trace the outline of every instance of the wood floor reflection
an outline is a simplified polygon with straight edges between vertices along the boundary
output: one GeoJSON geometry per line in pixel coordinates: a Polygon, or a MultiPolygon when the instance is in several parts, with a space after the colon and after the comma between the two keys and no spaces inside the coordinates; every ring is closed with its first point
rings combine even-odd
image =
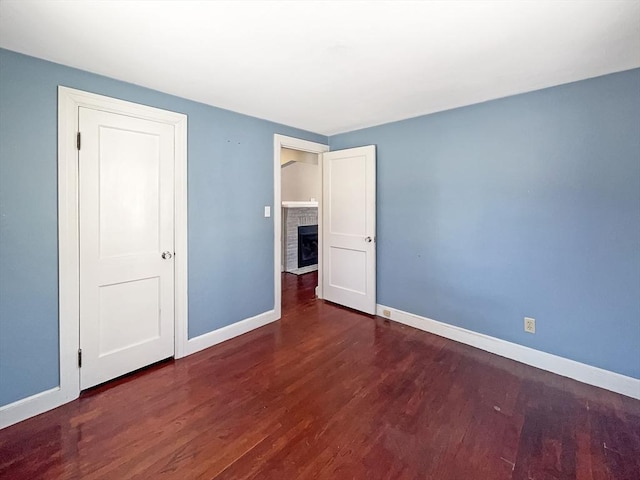
{"type": "Polygon", "coordinates": [[[489,479],[640,479],[640,402],[566,379],[423,332],[344,309],[313,298],[317,273],[298,276],[283,273],[283,316],[282,320],[181,360],[161,363],[83,394],[80,399],[52,411],[0,431],[0,478],[5,479],[313,479],[489,479]]]}

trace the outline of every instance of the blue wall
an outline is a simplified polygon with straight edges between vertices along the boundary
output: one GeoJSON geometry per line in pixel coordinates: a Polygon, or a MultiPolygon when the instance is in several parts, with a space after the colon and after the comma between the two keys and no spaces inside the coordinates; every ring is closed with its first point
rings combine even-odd
{"type": "MultiPolygon", "coordinates": [[[[332,150],[374,143],[378,148],[378,288],[380,303],[634,377],[640,376],[640,69],[331,137],[332,150]],[[524,334],[521,320],[525,315],[537,318],[537,334],[524,334]]],[[[272,204],[272,149],[274,132],[326,143],[326,138],[0,49],[0,406],[58,385],[57,164],[57,88],[58,84],[188,114],[189,118],[189,334],[191,338],[273,308],[273,220],[263,218],[263,206],[272,204]],[[236,253],[245,245],[255,253],[250,263],[236,253]],[[259,247],[252,237],[266,239],[259,247]]]]}
{"type": "Polygon", "coordinates": [[[330,137],[331,150],[371,144],[377,144],[378,303],[393,307],[640,379],[640,70],[634,70],[330,137]],[[537,334],[523,333],[523,316],[536,317],[537,334]]]}
{"type": "Polygon", "coordinates": [[[57,86],[61,85],[188,114],[189,334],[191,338],[272,309],[274,305],[273,264],[273,218],[263,218],[263,206],[273,204],[273,133],[279,133],[327,144],[326,137],[208,106],[0,49],[0,406],[58,386],[57,154],[57,86]],[[245,248],[252,253],[250,259],[239,253],[245,248]]]}

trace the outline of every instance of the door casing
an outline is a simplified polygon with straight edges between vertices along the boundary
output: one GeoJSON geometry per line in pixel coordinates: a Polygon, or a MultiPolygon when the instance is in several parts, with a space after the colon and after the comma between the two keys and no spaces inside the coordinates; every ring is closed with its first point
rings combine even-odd
{"type": "Polygon", "coordinates": [[[79,298],[79,245],[78,164],[77,133],[79,128],[78,109],[84,107],[137,117],[173,125],[175,133],[175,176],[174,180],[175,248],[175,325],[174,336],[175,358],[185,357],[188,337],[187,284],[187,115],[159,109],[65,87],[58,86],[58,232],[59,254],[59,337],[60,379],[58,399],[60,404],[78,397],[80,392],[80,371],[78,365],[79,331],[80,325],[79,298]]]}

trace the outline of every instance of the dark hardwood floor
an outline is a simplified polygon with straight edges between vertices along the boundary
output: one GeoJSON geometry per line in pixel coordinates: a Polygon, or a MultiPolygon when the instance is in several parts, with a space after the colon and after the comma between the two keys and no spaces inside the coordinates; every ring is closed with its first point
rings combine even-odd
{"type": "Polygon", "coordinates": [[[640,479],[640,402],[545,372],[379,318],[373,318],[312,298],[317,275],[283,275],[283,320],[181,360],[164,362],[85,393],[79,399],[52,411],[0,431],[0,479],[281,479],[432,479],[436,480],[517,479],[640,479]]]}

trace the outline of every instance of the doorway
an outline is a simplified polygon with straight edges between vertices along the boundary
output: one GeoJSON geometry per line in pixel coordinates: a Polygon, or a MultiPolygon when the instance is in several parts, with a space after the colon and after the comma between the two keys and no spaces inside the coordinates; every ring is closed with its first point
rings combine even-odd
{"type": "MultiPolygon", "coordinates": [[[[276,134],[274,138],[274,291],[276,318],[281,318],[282,310],[282,275],[304,274],[318,270],[313,276],[315,284],[315,293],[318,298],[322,298],[321,280],[322,276],[321,232],[322,204],[322,159],[321,154],[329,150],[328,145],[308,141],[276,134]],[[299,241],[307,241],[307,247],[313,245],[313,234],[307,229],[297,227],[307,227],[316,224],[315,237],[315,249],[317,261],[317,267],[310,265],[299,266],[299,241]]],[[[309,251],[305,249],[303,257],[309,257],[309,251]]]]}
{"type": "Polygon", "coordinates": [[[318,237],[317,233],[318,221],[318,199],[321,194],[321,176],[318,154],[286,148],[281,148],[281,165],[282,261],[281,271],[296,275],[302,275],[318,269],[318,237]]]}
{"type": "MultiPolygon", "coordinates": [[[[172,175],[166,176],[164,187],[173,191],[171,198],[157,201],[164,203],[172,224],[169,237],[161,242],[150,241],[143,246],[133,245],[133,250],[156,257],[147,247],[157,242],[163,251],[158,253],[157,265],[169,272],[173,285],[166,292],[150,287],[148,279],[154,275],[143,274],[140,281],[123,280],[150,294],[145,297],[137,292],[127,293],[139,299],[144,298],[146,302],[131,305],[148,314],[150,320],[145,328],[153,324],[153,299],[163,301],[158,292],[171,296],[162,306],[173,310],[173,320],[158,328],[169,330],[161,356],[168,354],[178,358],[185,355],[187,338],[187,192],[186,179],[187,154],[186,147],[187,119],[185,115],[136,104],[60,86],[58,97],[58,157],[60,309],[60,386],[56,401],[62,403],[78,397],[81,387],[82,346],[80,342],[81,322],[81,279],[83,253],[79,233],[85,225],[82,220],[84,201],[99,201],[91,187],[83,186],[81,170],[88,168],[78,160],[83,160],[81,120],[85,114],[102,116],[100,122],[91,120],[86,123],[94,126],[94,139],[97,131],[107,135],[103,126],[106,120],[116,122],[110,133],[118,137],[110,144],[114,153],[123,145],[123,136],[134,136],[133,143],[145,151],[154,152],[156,147],[146,149],[150,137],[133,133],[155,127],[167,133],[166,137],[171,144],[165,149],[174,155],[167,169],[172,169],[172,175]],[[138,122],[121,128],[120,121],[138,122]]],[[[114,298],[108,304],[116,313],[134,315],[141,312],[119,312],[121,304],[114,298]]],[[[110,338],[113,351],[128,345],[121,338],[110,338]]],[[[150,338],[155,336],[146,330],[138,332],[132,344],[141,343],[140,338],[150,338]]],[[[99,256],[119,257],[123,261],[128,257],[116,249],[107,256],[101,249],[99,256]]],[[[116,282],[107,283],[112,298],[121,289],[116,282]]],[[[103,179],[110,177],[103,164],[97,172],[103,179]]],[[[120,176],[116,173],[112,185],[121,185],[120,176]]],[[[108,217],[107,212],[99,212],[100,223],[108,217]]],[[[112,228],[122,228],[122,222],[111,222],[112,228]]],[[[89,148],[91,135],[87,134],[84,145],[89,148]]],[[[157,203],[151,194],[148,199],[150,205],[157,203]]],[[[115,327],[109,332],[98,332],[107,335],[119,330],[115,327]]],[[[112,232],[112,238],[124,236],[117,232],[112,232]]],[[[109,245],[98,242],[102,249],[109,245]]],[[[104,295],[99,300],[106,306],[104,295]]],[[[132,189],[137,195],[141,189],[132,189]]],[[[155,231],[155,227],[149,229],[147,233],[155,231]]],[[[155,158],[152,153],[147,159],[155,158]]],[[[103,277],[102,271],[95,271],[103,277]]],[[[109,266],[108,272],[115,270],[109,266]]]]}
{"type": "MultiPolygon", "coordinates": [[[[283,229],[282,166],[284,149],[315,154],[320,175],[320,186],[317,201],[317,253],[318,257],[316,297],[371,314],[376,313],[376,149],[374,145],[329,152],[329,146],[275,134],[274,139],[274,260],[275,319],[280,319],[282,315],[282,294],[281,273],[284,269],[283,256],[283,229]]],[[[306,201],[298,201],[295,206],[310,206],[306,201]]]]}

